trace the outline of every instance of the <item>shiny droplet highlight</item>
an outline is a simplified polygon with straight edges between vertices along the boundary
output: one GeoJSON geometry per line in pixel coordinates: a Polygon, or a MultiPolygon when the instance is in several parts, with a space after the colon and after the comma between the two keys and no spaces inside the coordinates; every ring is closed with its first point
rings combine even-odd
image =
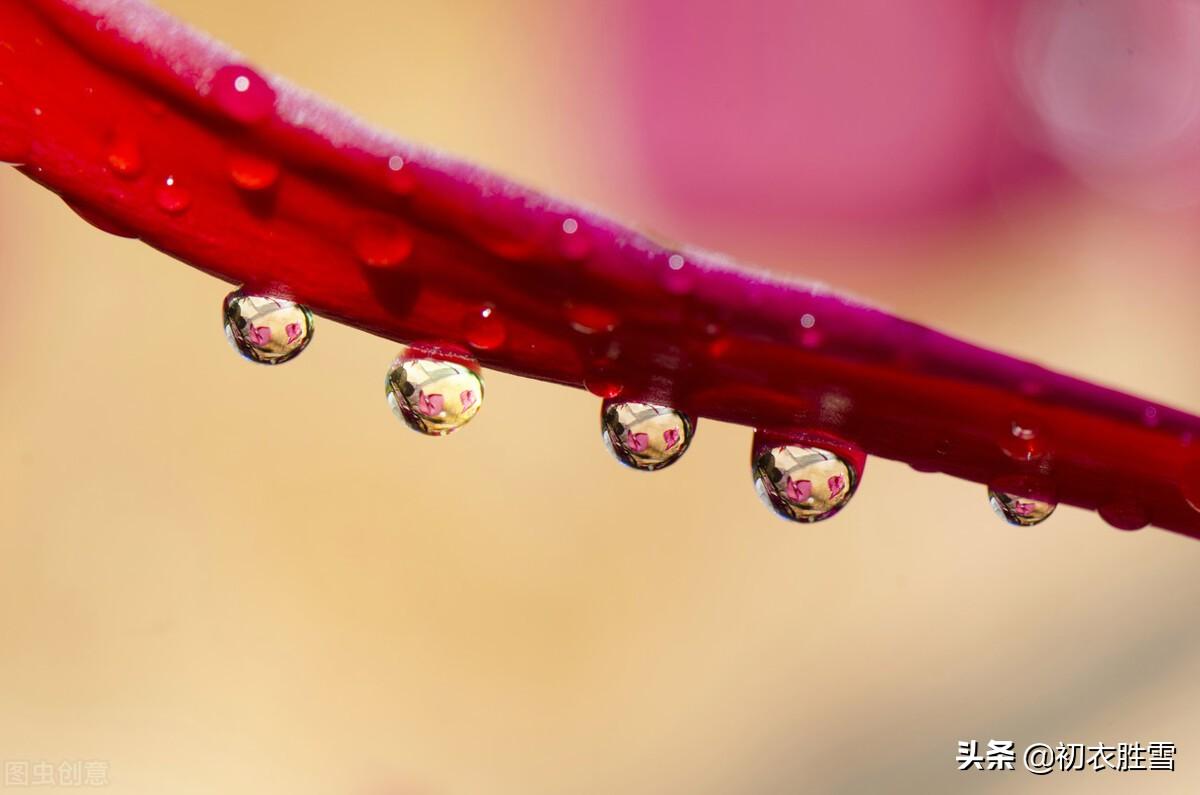
{"type": "Polygon", "coordinates": [[[263,121],[273,114],[276,97],[275,92],[267,82],[256,72],[248,67],[239,65],[228,65],[219,69],[213,77],[211,92],[212,99],[222,111],[230,117],[243,123],[251,124],[263,121]]]}
{"type": "Polygon", "coordinates": [[[249,192],[255,192],[269,190],[277,183],[280,175],[280,166],[276,161],[254,154],[243,152],[235,152],[229,156],[228,165],[230,178],[236,187],[249,192]]]}
{"type": "Polygon", "coordinates": [[[617,460],[626,465],[642,471],[654,471],[667,467],[679,459],[690,445],[696,423],[684,413],[670,407],[642,402],[620,402],[606,399],[601,409],[601,430],[605,445],[617,460]]]}
{"type": "Polygon", "coordinates": [[[857,490],[860,474],[850,459],[826,447],[807,442],[780,444],[775,440],[761,445],[756,433],[755,454],[752,464],[752,472],[757,493],[764,503],[780,516],[791,521],[810,523],[828,519],[843,509],[857,490]]]}
{"type": "Polygon", "coordinates": [[[113,174],[124,179],[134,179],[142,174],[144,167],[144,163],[141,149],[136,140],[126,135],[117,135],[110,139],[105,154],[106,162],[113,174]]]}
{"type": "Polygon", "coordinates": [[[462,322],[464,338],[473,347],[480,350],[492,350],[501,346],[507,338],[507,328],[501,317],[499,317],[495,307],[490,305],[486,305],[465,314],[462,322]]]}
{"type": "Polygon", "coordinates": [[[257,363],[272,365],[284,363],[299,355],[310,342],[313,332],[313,316],[307,308],[286,299],[247,294],[240,290],[229,294],[224,301],[224,329],[231,344],[244,358],[257,363]]]}
{"type": "Polygon", "coordinates": [[[481,407],[484,394],[483,382],[477,365],[468,353],[443,346],[427,347],[414,346],[401,351],[389,369],[386,381],[386,396],[393,413],[411,428],[425,435],[442,436],[456,431],[472,419],[481,407]]]}
{"type": "Polygon", "coordinates": [[[190,191],[178,183],[174,177],[168,177],[156,188],[155,201],[160,210],[170,215],[179,215],[185,212],[190,208],[192,201],[192,196],[190,191]]]}
{"type": "Polygon", "coordinates": [[[1055,491],[1051,483],[1038,477],[1017,475],[997,477],[988,485],[988,497],[990,506],[996,514],[1010,524],[1016,526],[1032,526],[1041,523],[1051,515],[1057,506],[1055,491]]]}

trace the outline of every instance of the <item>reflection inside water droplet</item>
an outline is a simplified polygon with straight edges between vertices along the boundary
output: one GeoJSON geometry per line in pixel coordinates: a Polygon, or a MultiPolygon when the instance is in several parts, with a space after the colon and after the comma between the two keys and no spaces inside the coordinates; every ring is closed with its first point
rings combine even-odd
{"type": "Polygon", "coordinates": [[[762,500],[781,517],[794,521],[808,523],[824,520],[839,512],[848,502],[857,488],[857,477],[852,466],[836,453],[819,447],[796,445],[784,445],[767,448],[754,460],[753,469],[756,490],[762,500]]]}
{"type": "Polygon", "coordinates": [[[652,471],[664,468],[678,460],[690,445],[695,425],[694,421],[685,414],[673,408],[649,403],[604,401],[601,413],[602,436],[606,446],[616,459],[627,466],[644,471],[652,471]]]}
{"type": "Polygon", "coordinates": [[[474,361],[465,353],[442,357],[425,350],[405,349],[397,356],[387,374],[386,396],[394,414],[415,430],[426,435],[437,436],[447,435],[459,429],[472,419],[481,407],[484,391],[482,378],[474,361]]]}
{"type": "Polygon", "coordinates": [[[989,488],[988,492],[989,502],[995,513],[1010,524],[1017,526],[1032,526],[1041,523],[1053,513],[1056,507],[1056,503],[989,488]]]}
{"type": "Polygon", "coordinates": [[[313,318],[311,312],[305,307],[285,299],[246,294],[239,290],[229,294],[224,301],[224,329],[231,344],[244,358],[257,363],[274,365],[286,362],[298,355],[310,342],[313,332],[313,318]]]}

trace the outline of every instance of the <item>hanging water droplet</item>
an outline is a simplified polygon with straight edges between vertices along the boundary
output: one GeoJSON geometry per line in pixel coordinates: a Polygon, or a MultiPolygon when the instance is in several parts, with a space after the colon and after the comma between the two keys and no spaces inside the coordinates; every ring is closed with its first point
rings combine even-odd
{"type": "Polygon", "coordinates": [[[1129,496],[1116,498],[1098,509],[1098,513],[1104,521],[1119,530],[1130,531],[1140,530],[1149,524],[1149,519],[1144,508],[1139,501],[1129,496]]]}
{"type": "Polygon", "coordinates": [[[276,184],[280,175],[280,166],[276,161],[247,152],[234,152],[229,157],[228,164],[230,177],[234,184],[240,189],[252,192],[268,190],[276,184]]]}
{"type": "Polygon", "coordinates": [[[810,523],[828,519],[844,508],[857,489],[859,478],[858,471],[848,460],[837,453],[823,447],[800,443],[794,444],[760,445],[757,432],[754,448],[757,452],[752,467],[756,491],[763,502],[781,517],[797,522],[810,523]]]}
{"type": "Polygon", "coordinates": [[[584,383],[585,388],[592,394],[605,399],[615,398],[620,395],[624,388],[623,384],[618,380],[610,376],[601,374],[585,378],[584,383]]]}
{"type": "Polygon", "coordinates": [[[239,65],[227,65],[218,69],[213,78],[211,96],[221,110],[237,121],[249,124],[262,121],[271,116],[274,110],[276,95],[274,90],[263,78],[250,68],[239,65]]]}
{"type": "Polygon", "coordinates": [[[171,215],[178,215],[187,211],[191,205],[192,197],[190,191],[180,185],[174,177],[167,177],[162,184],[157,187],[155,195],[156,204],[164,212],[171,215]]]}
{"type": "Polygon", "coordinates": [[[389,369],[386,381],[387,400],[394,414],[417,432],[432,436],[443,436],[458,430],[473,418],[483,403],[484,388],[478,366],[468,353],[444,346],[415,346],[401,351],[389,369]]]}
{"type": "Polygon", "coordinates": [[[694,432],[695,423],[689,416],[673,408],[644,402],[620,402],[607,400],[602,404],[601,419],[602,436],[606,446],[618,461],[638,470],[653,471],[667,467],[679,459],[690,445],[694,432]]]}
{"type": "Polygon", "coordinates": [[[352,245],[356,255],[364,264],[376,268],[389,268],[399,265],[409,258],[413,250],[413,238],[407,229],[389,222],[371,222],[362,224],[355,229],[352,235],[352,245]]]}
{"type": "Polygon", "coordinates": [[[109,142],[106,152],[106,161],[112,172],[119,177],[126,179],[134,179],[142,173],[144,165],[140,147],[134,139],[126,135],[116,135],[109,142]]]}
{"type": "Polygon", "coordinates": [[[507,329],[502,319],[497,315],[496,308],[490,305],[486,305],[468,313],[463,320],[463,332],[467,341],[472,347],[482,350],[492,350],[503,344],[507,337],[507,329]]]}
{"type": "Polygon", "coordinates": [[[297,356],[309,343],[313,334],[313,316],[307,308],[288,300],[266,296],[250,295],[239,290],[227,295],[224,304],[224,328],[231,345],[243,356],[253,362],[272,365],[284,363],[297,356]]]}
{"type": "Polygon", "coordinates": [[[1039,524],[1051,515],[1057,506],[1055,491],[1051,482],[1038,477],[1018,475],[1008,475],[993,479],[988,488],[989,503],[996,514],[1010,524],[1018,526],[1031,526],[1039,524]]]}

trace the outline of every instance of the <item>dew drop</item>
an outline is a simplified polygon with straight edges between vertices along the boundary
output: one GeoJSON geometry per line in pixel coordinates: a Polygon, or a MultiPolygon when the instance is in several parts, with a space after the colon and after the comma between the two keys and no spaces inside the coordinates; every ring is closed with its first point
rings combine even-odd
{"type": "Polygon", "coordinates": [[[1137,500],[1130,497],[1123,497],[1114,500],[1100,507],[1098,512],[1102,519],[1110,525],[1119,530],[1130,531],[1140,530],[1149,524],[1149,519],[1144,508],[1137,500]]]}
{"type": "Polygon", "coordinates": [[[310,343],[313,333],[313,316],[306,307],[285,299],[247,294],[239,290],[229,294],[224,301],[224,329],[231,344],[244,358],[257,363],[272,365],[281,364],[295,358],[310,343]]]}
{"type": "Polygon", "coordinates": [[[999,445],[1004,454],[1013,460],[1027,462],[1039,460],[1045,454],[1045,443],[1036,426],[1026,419],[1012,421],[1006,433],[1001,434],[999,445]]]}
{"type": "Polygon", "coordinates": [[[633,468],[644,471],[654,471],[667,467],[679,459],[690,445],[694,433],[695,423],[689,416],[673,408],[644,402],[622,402],[607,400],[602,404],[601,417],[602,437],[607,448],[618,461],[633,468]]]}
{"type": "Polygon", "coordinates": [[[415,189],[416,181],[413,167],[399,155],[392,155],[387,162],[386,182],[390,190],[398,195],[408,195],[415,189]]]}
{"type": "Polygon", "coordinates": [[[128,136],[118,134],[111,139],[105,154],[107,163],[112,172],[119,177],[126,179],[134,179],[141,175],[144,165],[140,147],[135,140],[128,136]]]}
{"type": "Polygon", "coordinates": [[[491,350],[497,348],[503,344],[507,337],[507,329],[503,321],[497,314],[495,307],[490,305],[485,305],[478,309],[470,312],[463,318],[463,333],[468,343],[473,347],[480,350],[491,350]]]}
{"type": "Polygon", "coordinates": [[[681,254],[675,253],[668,258],[667,266],[662,277],[663,287],[670,293],[677,295],[683,295],[688,293],[693,289],[695,277],[694,269],[681,254]]]}
{"type": "Polygon", "coordinates": [[[618,380],[607,376],[599,375],[585,378],[584,383],[585,388],[592,394],[602,398],[609,399],[619,396],[624,389],[623,384],[618,380]]]}
{"type": "Polygon", "coordinates": [[[573,329],[584,334],[608,333],[614,330],[619,323],[619,316],[614,312],[606,308],[590,304],[579,304],[569,301],[565,306],[565,313],[573,329]]]}
{"type": "Polygon", "coordinates": [[[267,82],[252,69],[239,65],[226,65],[218,70],[213,78],[211,96],[221,110],[233,119],[248,124],[260,122],[273,115],[276,97],[275,92],[267,82]]]}
{"type": "Polygon", "coordinates": [[[558,245],[560,253],[565,259],[575,261],[583,260],[590,256],[592,249],[591,237],[574,217],[568,217],[561,223],[558,245]]]}
{"type": "Polygon", "coordinates": [[[761,447],[755,443],[756,454],[752,468],[756,491],[764,503],[780,516],[791,521],[810,523],[828,519],[844,508],[857,489],[859,478],[856,470],[847,459],[832,450],[806,444],[789,444],[761,447]]]}
{"type": "Polygon", "coordinates": [[[1031,526],[1041,523],[1051,515],[1057,506],[1055,491],[1051,483],[1041,478],[1033,476],[1009,475],[996,478],[988,485],[988,494],[989,502],[994,512],[1008,523],[1017,526],[1031,526]]]}
{"type": "Polygon", "coordinates": [[[168,177],[156,188],[155,200],[158,207],[164,212],[171,215],[178,215],[184,213],[190,208],[192,200],[191,192],[186,188],[180,185],[174,177],[168,177]]]}
{"type": "Polygon", "coordinates": [[[409,258],[413,250],[413,239],[408,230],[398,225],[387,222],[370,222],[362,224],[355,229],[352,235],[352,245],[356,255],[364,264],[374,268],[389,268],[399,265],[409,258]]]}
{"type": "MultiPolygon", "coordinates": [[[[387,400],[394,414],[414,430],[430,436],[444,436],[461,428],[475,416],[482,404],[484,388],[478,366],[466,351],[438,354],[425,349],[406,348],[396,357],[387,374],[386,385],[387,400]]],[[[452,350],[438,346],[440,351],[452,350]]]]}
{"type": "Polygon", "coordinates": [[[230,178],[237,187],[246,191],[255,192],[271,189],[277,182],[280,175],[280,165],[274,160],[246,152],[235,152],[230,155],[228,162],[230,178]]]}

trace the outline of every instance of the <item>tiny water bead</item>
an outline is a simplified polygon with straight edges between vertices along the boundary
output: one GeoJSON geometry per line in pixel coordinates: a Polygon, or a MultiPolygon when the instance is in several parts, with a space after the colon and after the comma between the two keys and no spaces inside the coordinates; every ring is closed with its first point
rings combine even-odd
{"type": "Polygon", "coordinates": [[[476,363],[464,352],[457,355],[440,355],[414,347],[402,351],[395,359],[388,372],[386,382],[386,396],[393,413],[413,429],[425,435],[443,436],[458,430],[473,418],[482,405],[484,385],[476,363]]]}
{"type": "Polygon", "coordinates": [[[247,294],[239,290],[227,295],[224,304],[224,329],[231,344],[244,358],[257,363],[272,365],[281,364],[294,358],[309,344],[313,333],[313,316],[307,308],[286,299],[247,294]]]}
{"type": "Polygon", "coordinates": [[[408,195],[415,189],[416,181],[413,167],[399,155],[392,155],[387,162],[386,180],[388,186],[393,193],[400,195],[408,195]]]}
{"type": "Polygon", "coordinates": [[[179,184],[177,179],[173,177],[168,177],[156,188],[155,199],[156,203],[160,210],[170,215],[178,215],[187,211],[191,205],[192,198],[189,190],[179,184]]]}
{"type": "Polygon", "coordinates": [[[406,261],[412,253],[414,244],[411,232],[397,224],[386,222],[368,222],[358,226],[352,233],[352,245],[356,255],[363,264],[375,268],[389,268],[397,266],[406,261]]]}
{"type": "Polygon", "coordinates": [[[462,322],[464,338],[473,347],[480,350],[490,350],[500,347],[507,338],[507,329],[505,323],[498,315],[495,307],[491,305],[485,305],[469,312],[464,317],[462,322]]]}
{"type": "Polygon", "coordinates": [[[602,406],[601,417],[602,436],[606,446],[616,459],[627,466],[644,471],[655,471],[666,467],[678,460],[689,447],[694,433],[695,422],[684,413],[670,407],[642,402],[621,402],[606,400],[602,406]]]}
{"type": "Polygon", "coordinates": [[[117,176],[124,179],[134,179],[141,175],[144,165],[140,147],[134,139],[126,135],[116,135],[109,141],[105,155],[107,164],[112,172],[117,176]]]}
{"type": "Polygon", "coordinates": [[[1133,531],[1142,529],[1149,524],[1149,518],[1144,508],[1140,502],[1131,496],[1121,496],[1101,506],[1097,511],[1102,519],[1114,528],[1125,531],[1133,531]]]}
{"type": "Polygon", "coordinates": [[[854,494],[858,484],[856,470],[845,458],[830,450],[819,447],[796,444],[768,447],[757,455],[752,466],[756,490],[762,501],[780,516],[791,521],[810,523],[828,519],[844,508],[854,494]]]}
{"type": "Polygon", "coordinates": [[[264,191],[273,187],[278,181],[280,174],[280,165],[273,160],[246,152],[234,152],[229,156],[228,163],[230,179],[240,189],[251,192],[264,191]]]}
{"type": "Polygon", "coordinates": [[[220,109],[233,119],[248,124],[261,122],[273,114],[276,97],[275,92],[267,82],[252,69],[239,65],[227,65],[218,69],[213,78],[211,92],[212,98],[220,109]]]}

